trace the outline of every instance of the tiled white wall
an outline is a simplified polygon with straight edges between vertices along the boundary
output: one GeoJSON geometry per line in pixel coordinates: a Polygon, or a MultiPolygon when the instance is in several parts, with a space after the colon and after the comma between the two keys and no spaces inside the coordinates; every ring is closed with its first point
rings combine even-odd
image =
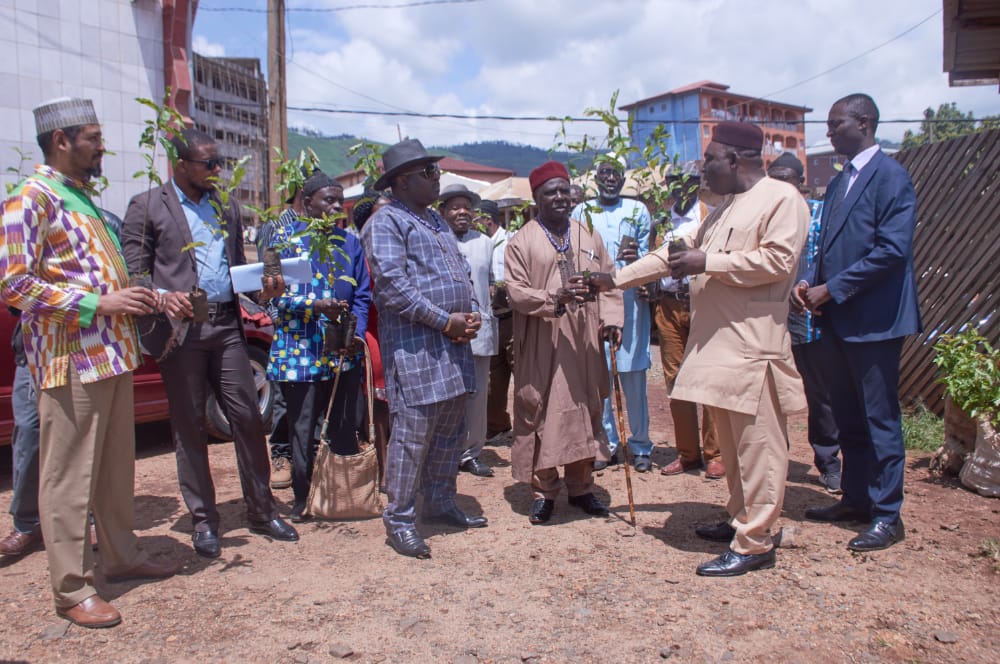
{"type": "MultiPolygon", "coordinates": [[[[17,147],[32,158],[21,167],[25,174],[41,161],[31,109],[44,101],[63,96],[92,98],[104,132],[107,148],[116,154],[104,156],[103,169],[110,183],[99,204],[121,216],[130,198],[146,188],[145,180],[134,180],[132,174],[145,166],[138,144],[144,120],[152,114],[134,101],[137,96],[161,100],[164,87],[161,3],[157,0],[0,0],[0,56],[0,179],[5,183],[18,179],[6,169],[18,166],[17,147]]],[[[166,160],[161,158],[157,169],[166,176],[166,160]]]]}

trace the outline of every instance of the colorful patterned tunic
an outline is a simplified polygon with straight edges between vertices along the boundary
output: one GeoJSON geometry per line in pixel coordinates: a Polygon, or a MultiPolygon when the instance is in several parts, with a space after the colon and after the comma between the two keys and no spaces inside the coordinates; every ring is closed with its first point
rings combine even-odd
{"type": "MultiPolygon", "coordinates": [[[[346,300],[357,319],[356,335],[364,339],[371,300],[370,279],[360,242],[356,237],[340,230],[332,234],[333,258],[336,263],[321,262],[314,257],[311,261],[313,277],[309,283],[289,285],[282,296],[272,301],[277,311],[267,373],[268,380],[283,382],[308,382],[331,379],[340,357],[323,353],[324,325],[326,317],[314,312],[313,305],[316,300],[331,298],[346,300]],[[342,275],[353,278],[358,285],[336,278],[342,275]]],[[[306,220],[282,216],[268,240],[268,246],[282,246],[281,258],[293,258],[309,252],[310,237],[303,234],[307,226],[306,220]]],[[[345,360],[342,370],[348,370],[354,366],[357,357],[345,360]]]]}
{"type": "Polygon", "coordinates": [[[70,365],[79,373],[82,383],[91,383],[135,370],[141,363],[137,333],[131,317],[96,315],[98,296],[128,287],[128,273],[118,242],[87,194],[85,185],[41,164],[36,170],[4,203],[0,231],[0,296],[7,305],[21,309],[25,348],[34,379],[42,389],[64,386],[70,365]]]}

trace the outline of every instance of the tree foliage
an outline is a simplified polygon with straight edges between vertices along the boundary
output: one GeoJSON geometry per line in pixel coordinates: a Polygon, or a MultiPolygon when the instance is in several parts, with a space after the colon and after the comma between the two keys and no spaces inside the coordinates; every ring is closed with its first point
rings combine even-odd
{"type": "Polygon", "coordinates": [[[937,111],[929,107],[924,112],[924,120],[921,124],[919,132],[915,133],[909,129],[905,131],[902,143],[902,149],[909,149],[974,133],[1000,128],[1000,115],[987,116],[977,121],[971,111],[966,113],[958,109],[955,102],[939,105],[937,111]]]}

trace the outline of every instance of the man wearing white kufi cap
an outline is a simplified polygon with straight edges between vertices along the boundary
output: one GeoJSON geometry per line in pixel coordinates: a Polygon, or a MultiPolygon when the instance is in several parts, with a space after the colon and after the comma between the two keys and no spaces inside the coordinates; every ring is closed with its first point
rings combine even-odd
{"type": "Polygon", "coordinates": [[[90,100],[61,98],[34,108],[38,139],[45,161],[4,201],[0,231],[0,300],[20,310],[26,355],[38,393],[40,429],[39,508],[57,614],[83,627],[109,627],[121,622],[120,613],[96,594],[91,547],[87,544],[89,511],[93,513],[101,546],[101,568],[107,578],[169,577],[177,568],[148,560],[133,533],[134,434],[132,372],[142,363],[132,315],[149,314],[161,308],[160,296],[148,288],[130,287],[119,243],[90,197],[89,179],[100,175],[104,149],[100,125],[90,100]]]}

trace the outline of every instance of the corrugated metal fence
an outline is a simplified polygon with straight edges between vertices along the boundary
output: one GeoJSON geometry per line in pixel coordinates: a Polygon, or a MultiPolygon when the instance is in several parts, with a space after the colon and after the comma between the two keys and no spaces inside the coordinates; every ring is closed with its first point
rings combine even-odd
{"type": "Polygon", "coordinates": [[[978,327],[981,334],[995,344],[1000,343],[1000,318],[997,314],[997,302],[1000,297],[1000,130],[974,134],[897,153],[896,158],[909,171],[915,186],[918,205],[918,215],[914,250],[915,268],[925,333],[907,340],[901,362],[900,397],[903,404],[924,403],[939,415],[943,412],[942,387],[935,383],[932,345],[939,335],[958,332],[970,324],[978,327]]]}

